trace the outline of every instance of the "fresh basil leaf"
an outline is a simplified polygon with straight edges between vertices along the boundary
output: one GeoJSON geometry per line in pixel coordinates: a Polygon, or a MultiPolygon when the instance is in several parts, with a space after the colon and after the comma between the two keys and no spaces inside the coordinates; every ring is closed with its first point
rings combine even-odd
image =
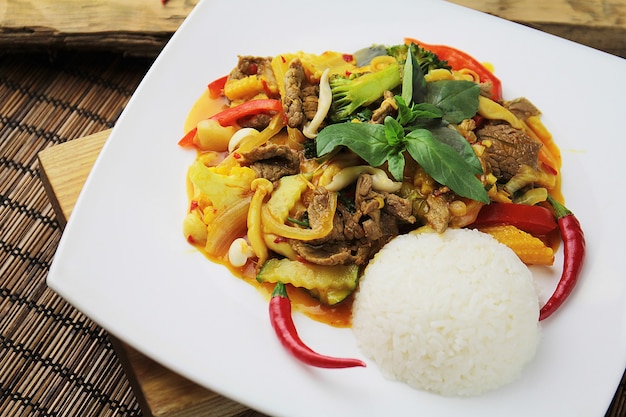
{"type": "Polygon", "coordinates": [[[390,152],[387,159],[388,165],[388,170],[396,181],[402,181],[403,177],[405,164],[404,153],[402,152],[390,152]]]}
{"type": "Polygon", "coordinates": [[[385,132],[385,136],[389,145],[394,147],[402,143],[404,136],[404,130],[401,124],[393,118],[391,116],[387,116],[384,121],[385,132]]]}
{"type": "Polygon", "coordinates": [[[419,165],[437,182],[448,187],[458,195],[482,202],[489,203],[489,198],[482,184],[475,175],[472,169],[458,153],[451,147],[434,139],[433,133],[426,129],[416,129],[405,136],[405,145],[408,152],[419,165]]]}
{"type": "Polygon", "coordinates": [[[444,112],[439,108],[432,104],[428,103],[420,103],[414,105],[411,109],[416,119],[436,119],[444,117],[444,112]]]}
{"type": "Polygon", "coordinates": [[[425,94],[426,84],[424,76],[424,72],[420,66],[415,55],[416,44],[410,44],[408,47],[408,51],[404,66],[402,86],[402,97],[406,104],[418,103],[422,102],[425,94]]]}
{"type": "Polygon", "coordinates": [[[462,120],[473,117],[478,111],[478,98],[480,94],[480,89],[479,85],[471,81],[459,80],[440,80],[427,83],[424,101],[433,105],[441,109],[444,113],[443,119],[450,123],[460,123],[462,120]]]}
{"type": "Polygon", "coordinates": [[[338,146],[345,146],[357,154],[362,158],[370,165],[376,167],[381,165],[386,161],[389,148],[385,132],[385,126],[378,124],[361,123],[351,122],[332,124],[327,126],[321,130],[316,138],[317,156],[323,156],[331,152],[338,146]]]}
{"type": "Polygon", "coordinates": [[[401,96],[396,95],[395,98],[398,108],[398,114],[396,120],[403,126],[407,125],[415,120],[415,116],[412,111],[401,96]]]}
{"type": "Polygon", "coordinates": [[[428,129],[432,132],[435,139],[453,148],[465,161],[472,170],[473,174],[483,174],[483,169],[481,163],[473,149],[467,140],[459,133],[454,129],[446,125],[428,129]]]}
{"type": "Polygon", "coordinates": [[[409,53],[407,54],[407,58],[404,63],[404,69],[403,74],[402,85],[401,96],[403,100],[407,105],[412,103],[413,93],[413,59],[411,59],[410,46],[409,47],[409,53]]]}
{"type": "Polygon", "coordinates": [[[439,108],[429,103],[424,103],[414,104],[410,107],[407,106],[403,99],[399,96],[395,96],[395,99],[398,106],[398,114],[396,120],[403,126],[404,126],[410,130],[415,127],[411,125],[416,121],[423,123],[442,118],[444,114],[439,108]]]}

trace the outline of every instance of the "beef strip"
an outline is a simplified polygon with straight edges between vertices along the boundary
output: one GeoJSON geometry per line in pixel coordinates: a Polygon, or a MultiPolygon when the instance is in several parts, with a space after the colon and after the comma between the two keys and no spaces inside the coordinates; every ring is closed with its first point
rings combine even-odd
{"type": "Polygon", "coordinates": [[[303,109],[305,116],[307,120],[313,120],[317,111],[319,98],[319,85],[309,85],[301,89],[302,97],[303,109]]]}
{"type": "Polygon", "coordinates": [[[237,66],[230,72],[229,77],[231,79],[241,79],[253,75],[264,75],[270,79],[275,79],[271,67],[271,58],[267,57],[245,56],[239,56],[237,66]]]}
{"type": "Polygon", "coordinates": [[[427,196],[426,201],[428,208],[424,216],[429,226],[439,233],[443,232],[447,229],[451,216],[449,209],[449,202],[446,194],[432,193],[427,196]]]}
{"type": "Polygon", "coordinates": [[[395,194],[388,193],[386,196],[386,203],[384,207],[385,211],[397,218],[403,222],[411,224],[415,222],[416,220],[415,216],[412,213],[413,209],[412,202],[395,194]]]}
{"type": "Polygon", "coordinates": [[[271,123],[272,116],[264,113],[253,115],[249,117],[245,117],[237,120],[237,124],[242,128],[253,128],[259,131],[263,130],[271,123]]]}
{"type": "Polygon", "coordinates": [[[537,116],[541,114],[540,110],[536,107],[527,99],[522,97],[504,103],[504,106],[510,110],[514,115],[520,119],[525,121],[528,117],[533,116],[537,116]]]}
{"type": "MultiPolygon", "coordinates": [[[[358,179],[355,188],[355,211],[350,211],[346,205],[340,200],[333,220],[333,229],[329,235],[321,239],[307,242],[295,240],[290,241],[292,248],[304,259],[315,264],[332,265],[354,263],[358,265],[364,265],[382,246],[399,233],[399,224],[414,223],[416,218],[411,215],[411,202],[393,194],[373,190],[371,175],[361,174],[358,179]]],[[[314,227],[319,223],[320,219],[328,209],[328,204],[330,196],[328,191],[321,186],[315,193],[307,210],[310,226],[314,227]]]]}
{"type": "Polygon", "coordinates": [[[242,158],[240,164],[252,168],[259,177],[265,178],[272,182],[277,180],[286,175],[293,175],[299,172],[300,162],[300,156],[298,152],[286,145],[267,144],[262,146],[254,148],[248,152],[241,154],[242,158]]]}
{"type": "Polygon", "coordinates": [[[290,64],[285,76],[285,96],[283,99],[283,104],[287,120],[287,125],[292,128],[299,128],[304,124],[305,118],[301,94],[302,86],[305,81],[305,75],[303,67],[301,63],[298,59],[294,59],[290,64]]]}
{"type": "Polygon", "coordinates": [[[373,190],[372,176],[367,174],[361,174],[357,181],[355,196],[355,204],[360,211],[361,215],[370,215],[376,211],[381,210],[402,222],[411,224],[415,222],[416,218],[412,214],[412,205],[411,201],[394,194],[383,191],[379,191],[373,190]]]}
{"type": "Polygon", "coordinates": [[[300,60],[296,59],[290,62],[289,67],[285,75],[285,96],[283,99],[283,105],[286,115],[287,121],[287,125],[292,128],[302,128],[306,122],[312,120],[317,112],[319,95],[319,86],[310,84],[300,60]]]}
{"type": "Polygon", "coordinates": [[[531,138],[524,132],[514,128],[508,124],[487,124],[476,132],[477,137],[482,141],[488,140],[491,142],[491,146],[486,147],[483,156],[486,166],[495,177],[500,181],[506,182],[514,176],[522,165],[530,166],[532,169],[536,169],[538,164],[538,153],[542,145],[531,138]]]}

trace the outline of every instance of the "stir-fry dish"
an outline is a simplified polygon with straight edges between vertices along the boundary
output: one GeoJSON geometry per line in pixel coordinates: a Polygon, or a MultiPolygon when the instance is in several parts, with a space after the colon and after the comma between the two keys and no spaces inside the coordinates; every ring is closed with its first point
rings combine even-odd
{"type": "Polygon", "coordinates": [[[542,122],[540,110],[526,98],[504,99],[501,84],[490,66],[457,49],[408,39],[397,45],[373,45],[351,53],[330,51],[319,54],[300,52],[286,53],[270,57],[240,56],[234,70],[209,84],[203,102],[191,112],[186,131],[178,145],[197,151],[197,158],[188,171],[189,208],[183,227],[186,239],[204,252],[209,259],[226,265],[237,275],[257,282],[272,293],[270,310],[272,323],[284,345],[307,363],[324,367],[363,366],[361,361],[322,357],[306,348],[291,322],[291,302],[308,304],[327,312],[350,308],[351,297],[367,264],[392,238],[409,233],[443,233],[448,229],[473,228],[490,235],[513,250],[525,265],[553,265],[555,250],[562,244],[565,258],[561,280],[553,296],[540,309],[539,321],[551,315],[570,294],[580,273],[585,251],[582,229],[573,214],[564,207],[560,189],[561,151],[542,122]]]}

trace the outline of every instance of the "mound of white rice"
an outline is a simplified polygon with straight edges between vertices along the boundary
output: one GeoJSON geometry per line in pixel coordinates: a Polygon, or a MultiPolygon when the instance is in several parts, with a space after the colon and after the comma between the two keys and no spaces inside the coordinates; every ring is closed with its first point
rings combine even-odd
{"type": "Polygon", "coordinates": [[[401,235],[391,241],[378,253],[365,270],[353,307],[353,331],[364,354],[378,364],[385,377],[406,383],[413,387],[447,396],[463,396],[478,395],[505,385],[518,377],[524,367],[534,356],[540,337],[538,300],[530,271],[511,250],[488,235],[474,230],[448,229],[444,234],[430,233],[401,235]]]}

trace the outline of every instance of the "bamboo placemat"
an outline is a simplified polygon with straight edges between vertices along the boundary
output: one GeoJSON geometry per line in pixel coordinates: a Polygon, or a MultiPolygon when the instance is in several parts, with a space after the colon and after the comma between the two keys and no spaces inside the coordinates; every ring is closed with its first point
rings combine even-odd
{"type": "MultiPolygon", "coordinates": [[[[54,55],[0,55],[0,378],[0,416],[142,416],[142,411],[120,364],[107,333],[88,318],[67,303],[46,286],[45,279],[61,234],[59,224],[38,175],[37,154],[46,148],[111,128],[151,63],[151,59],[130,58],[108,53],[61,53],[54,55]]],[[[625,382],[623,378],[606,417],[622,417],[626,415],[625,382]]]]}
{"type": "Polygon", "coordinates": [[[46,148],[112,127],[151,63],[151,59],[129,59],[107,53],[89,54],[60,53],[55,57],[48,55],[0,55],[0,220],[1,228],[0,251],[0,416],[142,416],[141,410],[105,331],[67,303],[46,286],[45,280],[61,234],[59,226],[39,178],[36,154],[46,148]]]}

